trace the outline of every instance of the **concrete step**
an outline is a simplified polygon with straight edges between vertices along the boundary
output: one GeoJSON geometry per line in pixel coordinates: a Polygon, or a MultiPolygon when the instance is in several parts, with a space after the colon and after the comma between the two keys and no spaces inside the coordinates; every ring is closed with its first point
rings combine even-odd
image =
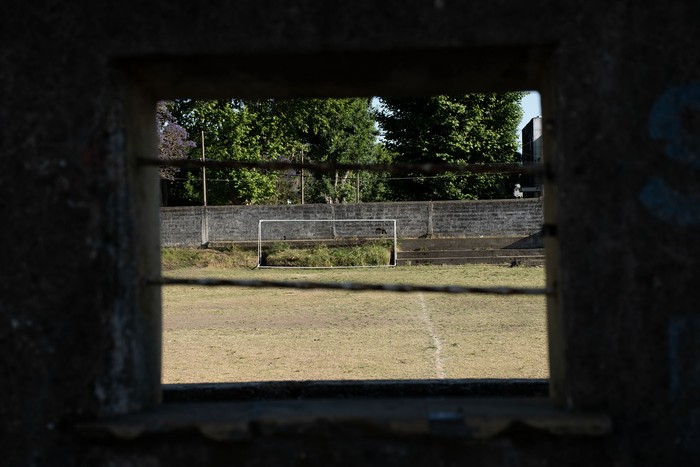
{"type": "Polygon", "coordinates": [[[435,259],[440,258],[467,258],[490,257],[505,257],[528,256],[544,256],[544,249],[534,249],[506,249],[484,250],[439,250],[417,251],[403,251],[399,250],[398,255],[400,259],[410,259],[415,260],[431,258],[435,259]]]}
{"type": "Polygon", "coordinates": [[[527,237],[480,237],[458,238],[430,238],[408,239],[398,239],[399,251],[440,250],[479,250],[502,249],[518,249],[543,248],[543,243],[542,236],[538,234],[527,237]]]}
{"type": "Polygon", "coordinates": [[[527,266],[539,266],[544,265],[545,259],[544,255],[530,256],[490,256],[468,257],[454,257],[409,259],[403,258],[399,255],[397,261],[397,265],[402,266],[411,266],[424,264],[441,265],[479,264],[494,264],[513,265],[515,264],[527,266]]]}

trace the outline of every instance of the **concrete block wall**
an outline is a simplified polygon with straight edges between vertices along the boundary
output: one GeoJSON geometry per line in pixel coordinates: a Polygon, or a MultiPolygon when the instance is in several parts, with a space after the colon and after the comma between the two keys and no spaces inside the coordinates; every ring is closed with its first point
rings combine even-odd
{"type": "Polygon", "coordinates": [[[0,16],[0,193],[5,267],[0,270],[0,441],[3,466],[344,465],[680,466],[696,465],[700,456],[700,292],[697,263],[700,256],[700,157],[697,116],[700,105],[700,1],[667,2],[523,0],[243,0],[224,2],[153,0],[93,1],[3,0],[0,16]],[[306,423],[305,431],[265,417],[264,401],[250,405],[251,422],[230,410],[245,404],[231,399],[225,407],[162,404],[159,289],[145,280],[158,272],[158,174],[139,160],[157,155],[156,99],[191,98],[412,95],[537,89],[542,96],[544,153],[550,179],[558,185],[545,196],[547,258],[551,399],[532,401],[548,411],[529,425],[525,408],[502,405],[490,417],[475,403],[407,417],[400,398],[392,398],[386,425],[397,429],[379,436],[376,416],[328,421],[331,408],[344,417],[351,413],[340,397],[323,405],[316,417],[302,401],[284,401],[299,408],[287,416],[306,423]],[[111,423],[112,438],[90,437],[79,429],[86,423],[111,423]],[[222,443],[222,418],[238,438],[222,443]],[[610,428],[591,422],[596,414],[608,419],[610,428]],[[462,423],[482,419],[481,431],[462,423]]]}
{"type": "Polygon", "coordinates": [[[169,247],[199,246],[206,242],[205,231],[204,217],[205,211],[203,207],[173,207],[160,209],[160,227],[161,245],[169,247]]]}
{"type": "MultiPolygon", "coordinates": [[[[396,219],[397,237],[402,238],[439,237],[519,236],[526,237],[539,232],[542,226],[542,202],[538,200],[487,200],[483,201],[458,201],[348,204],[334,205],[323,204],[266,206],[230,206],[161,208],[161,242],[163,246],[200,246],[207,241],[252,241],[258,239],[258,221],[262,219],[326,220],[337,219],[396,219]]],[[[392,232],[389,222],[377,222],[371,223],[307,223],[263,224],[262,239],[281,240],[342,237],[347,236],[371,237],[383,235],[376,230],[384,229],[390,236],[392,232]]]]}
{"type": "MultiPolygon", "coordinates": [[[[247,241],[258,240],[258,220],[263,219],[333,219],[333,208],[329,205],[283,205],[281,206],[228,206],[212,207],[207,209],[209,230],[208,239],[212,241],[247,241]]],[[[322,236],[325,225],[317,224],[304,226],[305,229],[313,229],[316,233],[308,232],[312,237],[316,235],[322,236]]],[[[285,234],[281,230],[272,234],[276,237],[282,239],[285,234]]]]}
{"type": "Polygon", "coordinates": [[[542,204],[541,200],[486,200],[456,203],[452,202],[441,202],[431,203],[430,221],[433,236],[440,237],[517,236],[527,237],[541,231],[543,221],[542,204]]]}

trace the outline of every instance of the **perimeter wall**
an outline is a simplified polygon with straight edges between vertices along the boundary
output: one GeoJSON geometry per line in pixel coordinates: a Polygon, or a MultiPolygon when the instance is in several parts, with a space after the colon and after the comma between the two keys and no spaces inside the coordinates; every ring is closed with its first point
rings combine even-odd
{"type": "MultiPolygon", "coordinates": [[[[406,202],[402,203],[320,204],[294,205],[187,207],[161,208],[161,244],[168,247],[199,246],[210,241],[257,241],[259,219],[306,219],[310,220],[351,219],[396,219],[398,238],[438,237],[527,236],[540,232],[542,225],[542,203],[539,199],[521,200],[508,200],[406,202]]],[[[363,223],[345,224],[345,229],[357,227],[356,236],[370,236],[376,226],[363,223]],[[369,226],[372,232],[364,232],[369,226]]],[[[311,233],[312,238],[328,238],[323,228],[311,233]]],[[[377,228],[384,228],[383,224],[377,223],[377,228]]],[[[279,235],[286,234],[280,230],[279,235]]]]}

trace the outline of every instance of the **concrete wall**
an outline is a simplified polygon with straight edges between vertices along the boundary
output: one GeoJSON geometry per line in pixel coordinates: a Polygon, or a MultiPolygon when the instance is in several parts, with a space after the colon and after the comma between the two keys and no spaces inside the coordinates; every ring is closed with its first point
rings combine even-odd
{"type": "MultiPolygon", "coordinates": [[[[201,246],[203,238],[209,241],[249,241],[258,239],[258,220],[266,219],[396,219],[397,236],[401,238],[438,237],[527,236],[540,232],[542,225],[542,204],[540,200],[494,200],[490,201],[465,201],[393,203],[369,203],[337,205],[316,204],[308,205],[250,206],[181,207],[161,208],[161,242],[163,246],[201,246]]],[[[285,239],[328,238],[350,236],[372,237],[379,236],[377,229],[383,229],[390,235],[392,226],[386,222],[363,223],[337,223],[334,234],[328,223],[312,223],[264,224],[263,239],[285,239]]]]}
{"type": "Polygon", "coordinates": [[[700,288],[697,281],[700,252],[700,161],[697,126],[700,103],[700,1],[630,2],[555,0],[242,0],[227,2],[152,0],[94,1],[4,0],[0,17],[0,137],[3,267],[0,271],[0,444],[3,466],[323,465],[387,465],[636,466],[695,465],[700,457],[700,288]],[[158,275],[158,171],[141,166],[138,158],[156,155],[155,101],[164,98],[413,95],[536,88],[542,94],[545,156],[554,188],[545,194],[550,356],[552,397],[524,402],[500,401],[490,413],[482,402],[450,398],[419,399],[417,404],[451,404],[408,412],[406,398],[391,397],[385,411],[374,413],[375,404],[359,399],[363,412],[351,410],[341,388],[334,400],[308,404],[299,400],[240,402],[209,405],[161,403],[159,289],[145,280],[158,275]],[[103,431],[91,434],[85,427],[102,423],[103,431]]]}

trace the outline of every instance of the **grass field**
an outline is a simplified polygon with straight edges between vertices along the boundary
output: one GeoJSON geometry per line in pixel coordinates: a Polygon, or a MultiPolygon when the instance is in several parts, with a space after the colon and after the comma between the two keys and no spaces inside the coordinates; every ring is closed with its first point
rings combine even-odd
{"type": "MultiPolygon", "coordinates": [[[[442,378],[548,378],[545,305],[543,297],[463,295],[419,293],[364,292],[282,289],[216,288],[189,286],[166,286],[163,292],[163,383],[234,382],[277,380],[407,379],[442,378]]],[[[489,265],[461,266],[421,266],[374,269],[272,270],[189,268],[167,271],[167,277],[247,278],[277,280],[341,281],[448,285],[540,287],[544,284],[543,268],[511,268],[489,265]]]]}

